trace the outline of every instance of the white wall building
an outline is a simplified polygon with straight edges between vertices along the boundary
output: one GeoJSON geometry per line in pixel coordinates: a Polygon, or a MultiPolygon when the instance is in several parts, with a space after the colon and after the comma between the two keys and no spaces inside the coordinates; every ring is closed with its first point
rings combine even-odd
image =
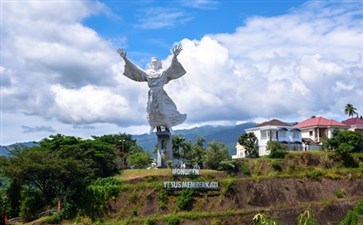
{"type": "MultiPolygon", "coordinates": [[[[271,153],[267,149],[267,145],[268,141],[277,141],[283,144],[287,144],[288,150],[302,150],[302,141],[301,130],[298,128],[296,128],[291,125],[275,119],[262,123],[253,128],[246,129],[245,131],[248,133],[253,133],[257,138],[257,143],[260,157],[261,156],[267,155],[271,153]]],[[[243,147],[238,144],[236,146],[236,155],[232,156],[232,158],[241,158],[240,156],[245,157],[243,147]],[[243,154],[240,152],[243,151],[243,154]]]]}

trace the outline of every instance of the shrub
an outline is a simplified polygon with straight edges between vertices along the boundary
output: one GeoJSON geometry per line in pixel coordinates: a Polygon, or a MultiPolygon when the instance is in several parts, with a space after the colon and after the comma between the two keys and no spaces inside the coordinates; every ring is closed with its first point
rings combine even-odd
{"type": "Polygon", "coordinates": [[[19,214],[21,218],[25,221],[30,221],[36,218],[36,216],[43,204],[41,198],[41,193],[38,191],[33,189],[27,188],[21,193],[20,214],[19,214]]]}
{"type": "Polygon", "coordinates": [[[357,204],[352,211],[348,211],[348,212],[345,217],[343,221],[341,221],[339,225],[357,225],[362,224],[362,221],[358,221],[363,219],[361,217],[363,214],[363,202],[361,202],[357,204]]]}
{"type": "Polygon", "coordinates": [[[274,160],[271,165],[274,170],[280,172],[282,171],[281,162],[278,160],[274,160]]]}
{"type": "Polygon", "coordinates": [[[267,150],[270,151],[269,157],[272,158],[286,158],[284,157],[288,154],[287,150],[287,146],[278,142],[279,141],[269,141],[267,144],[267,150]]]}
{"type": "Polygon", "coordinates": [[[145,225],[155,225],[156,224],[156,220],[153,218],[150,218],[146,219],[146,220],[144,224],[145,225]]]}
{"type": "Polygon", "coordinates": [[[138,211],[137,208],[133,208],[131,211],[132,216],[136,217],[138,215],[138,211]]]}
{"type": "Polygon", "coordinates": [[[319,181],[321,179],[322,173],[320,169],[315,168],[306,172],[306,176],[311,179],[319,181]]]}
{"type": "Polygon", "coordinates": [[[309,208],[307,209],[303,212],[298,215],[297,221],[297,225],[315,225],[317,222],[314,215],[313,214],[309,208]]]}
{"type": "Polygon", "coordinates": [[[340,189],[335,191],[334,194],[335,194],[337,198],[343,198],[345,194],[346,190],[343,188],[340,189]]]}
{"type": "Polygon", "coordinates": [[[136,202],[137,198],[137,196],[135,192],[134,192],[129,196],[129,200],[134,203],[136,202]]]}
{"type": "Polygon", "coordinates": [[[166,190],[162,189],[161,191],[160,189],[158,196],[158,200],[159,208],[165,210],[167,208],[168,194],[166,190]]]}
{"type": "Polygon", "coordinates": [[[255,215],[254,216],[252,220],[253,224],[254,225],[277,225],[277,221],[274,220],[270,218],[270,217],[263,213],[259,213],[255,215]]]}
{"type": "Polygon", "coordinates": [[[192,198],[194,191],[190,189],[186,189],[182,191],[176,202],[176,205],[178,209],[183,210],[190,210],[192,207],[193,198],[192,198]]]}
{"type": "Polygon", "coordinates": [[[180,220],[178,216],[176,215],[172,215],[174,216],[171,216],[167,218],[166,217],[165,223],[166,221],[166,225],[178,225],[180,224],[180,220]]]}

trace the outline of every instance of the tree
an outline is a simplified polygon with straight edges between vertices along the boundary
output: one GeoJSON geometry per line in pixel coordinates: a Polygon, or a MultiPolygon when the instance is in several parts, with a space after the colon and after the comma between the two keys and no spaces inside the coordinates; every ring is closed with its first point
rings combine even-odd
{"type": "Polygon", "coordinates": [[[136,151],[132,151],[127,157],[127,164],[132,168],[145,168],[149,167],[152,162],[152,158],[151,154],[145,151],[141,150],[134,150],[136,151]]]}
{"type": "Polygon", "coordinates": [[[185,138],[181,135],[177,135],[179,136],[173,136],[172,139],[172,143],[173,155],[175,159],[180,159],[180,153],[183,145],[185,141],[185,138]]]}
{"type": "Polygon", "coordinates": [[[329,150],[337,152],[339,154],[349,153],[356,152],[362,152],[363,150],[363,135],[360,133],[355,132],[347,130],[335,130],[333,133],[333,137],[329,139],[324,142],[324,147],[329,150]]]}
{"type": "Polygon", "coordinates": [[[352,117],[356,114],[358,117],[357,110],[352,104],[348,103],[345,107],[345,111],[344,109],[345,114],[346,114],[350,117],[352,117]]]}
{"type": "Polygon", "coordinates": [[[231,160],[230,159],[230,155],[229,155],[227,146],[224,143],[213,141],[209,143],[205,151],[204,164],[207,168],[213,169],[217,169],[220,167],[220,163],[223,161],[231,160]]]}
{"type": "Polygon", "coordinates": [[[268,140],[266,149],[269,151],[270,151],[269,157],[272,158],[284,158],[286,156],[288,148],[287,149],[287,145],[285,145],[277,141],[269,141],[268,140]]]}
{"type": "Polygon", "coordinates": [[[195,163],[199,165],[200,168],[203,168],[203,159],[205,155],[205,150],[204,145],[205,139],[201,138],[198,138],[196,142],[192,147],[192,153],[193,157],[191,163],[195,163]]]}
{"type": "Polygon", "coordinates": [[[96,136],[92,136],[92,138],[101,142],[111,144],[115,150],[116,151],[117,159],[117,164],[120,169],[128,168],[127,161],[127,157],[129,153],[135,150],[142,150],[142,148],[137,144],[136,140],[132,139],[132,136],[128,134],[124,133],[123,134],[119,133],[120,134],[113,134],[100,136],[100,137],[96,136]]]}
{"type": "Polygon", "coordinates": [[[259,156],[258,150],[257,147],[257,137],[253,134],[255,133],[244,133],[243,136],[242,134],[238,140],[239,144],[243,146],[245,149],[245,151],[246,157],[253,158],[258,158],[259,156]]]}

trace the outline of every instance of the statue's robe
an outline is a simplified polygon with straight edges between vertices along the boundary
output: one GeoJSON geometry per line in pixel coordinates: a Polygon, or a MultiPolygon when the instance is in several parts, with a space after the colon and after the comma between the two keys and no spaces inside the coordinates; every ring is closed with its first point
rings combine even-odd
{"type": "Polygon", "coordinates": [[[148,70],[144,71],[135,65],[127,59],[125,59],[125,64],[124,75],[129,78],[135,81],[142,82],[147,82],[150,89],[148,93],[147,112],[147,119],[151,127],[151,131],[155,126],[162,126],[170,128],[179,124],[183,123],[186,119],[186,114],[179,113],[175,104],[172,100],[167,94],[163,88],[163,86],[173,79],[177,79],[187,73],[175,56],[173,59],[169,68],[164,71],[160,70],[157,71],[153,70],[148,70]]]}

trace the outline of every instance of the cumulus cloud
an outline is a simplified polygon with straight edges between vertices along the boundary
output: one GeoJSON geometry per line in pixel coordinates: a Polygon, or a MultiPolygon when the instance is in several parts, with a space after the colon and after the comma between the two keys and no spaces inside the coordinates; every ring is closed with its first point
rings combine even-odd
{"type": "MultiPolygon", "coordinates": [[[[272,17],[253,17],[248,19],[232,33],[209,34],[198,40],[182,39],[183,50],[178,58],[187,71],[186,75],[165,85],[165,90],[175,102],[180,112],[188,114],[187,124],[199,124],[216,121],[247,121],[262,118],[296,119],[316,115],[343,116],[344,105],[351,102],[358,110],[363,110],[363,76],[363,44],[363,3],[337,3],[331,4],[320,1],[313,1],[284,15],[272,17]]],[[[135,82],[122,76],[123,64],[110,43],[101,37],[93,30],[83,25],[82,19],[108,10],[102,4],[92,1],[59,1],[48,3],[36,4],[32,2],[4,2],[2,30],[3,40],[2,51],[3,63],[0,68],[1,89],[2,101],[2,110],[8,113],[16,112],[59,121],[72,125],[77,124],[73,128],[89,129],[95,124],[115,124],[126,127],[146,125],[145,112],[148,88],[146,83],[135,82]]],[[[152,24],[159,24],[158,20],[175,23],[183,16],[170,9],[166,14],[159,13],[152,24]]],[[[167,66],[171,60],[171,56],[163,60],[163,65],[167,66]]],[[[173,26],[161,23],[160,27],[173,26]]],[[[161,9],[153,10],[150,15],[161,9]]]]}
{"type": "Polygon", "coordinates": [[[180,57],[188,72],[184,79],[170,88],[173,96],[185,111],[189,112],[189,122],[196,122],[207,118],[211,120],[253,120],[257,117],[272,118],[296,118],[319,114],[342,117],[344,105],[350,102],[359,109],[363,109],[362,94],[363,78],[362,74],[363,64],[361,57],[363,53],[363,47],[360,43],[363,38],[363,16],[362,4],[349,3],[333,5],[320,2],[312,2],[285,15],[274,17],[254,17],[247,20],[245,25],[237,28],[235,33],[216,34],[206,36],[200,40],[190,40],[186,39],[182,41],[184,50],[180,57]]]}

